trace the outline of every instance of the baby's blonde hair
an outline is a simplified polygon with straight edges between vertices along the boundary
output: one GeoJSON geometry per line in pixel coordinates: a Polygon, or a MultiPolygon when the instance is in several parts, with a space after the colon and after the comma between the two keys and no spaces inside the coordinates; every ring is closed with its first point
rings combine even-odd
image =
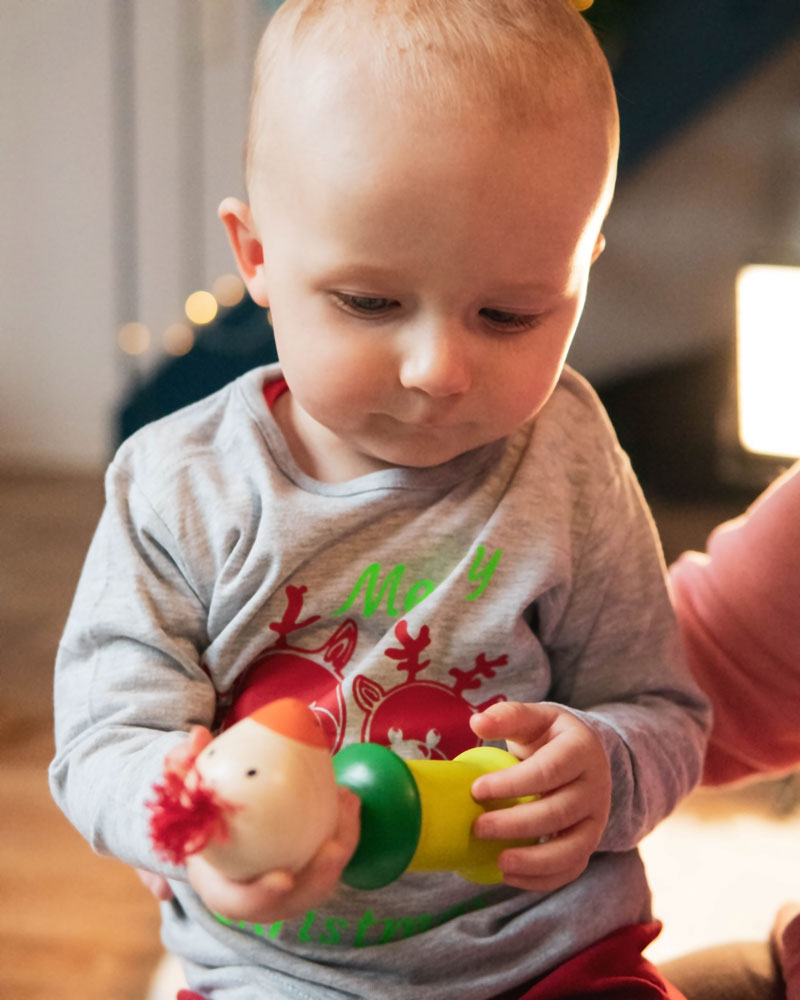
{"type": "Polygon", "coordinates": [[[261,41],[255,64],[246,155],[248,186],[256,165],[267,152],[260,111],[270,92],[270,81],[282,61],[310,46],[321,55],[348,60],[357,44],[360,61],[367,57],[371,75],[364,86],[382,85],[388,94],[420,98],[426,113],[456,119],[477,109],[489,112],[510,127],[528,122],[533,116],[557,121],[582,104],[597,113],[613,148],[617,140],[616,102],[608,64],[589,26],[568,0],[285,0],[270,22],[261,41]]]}

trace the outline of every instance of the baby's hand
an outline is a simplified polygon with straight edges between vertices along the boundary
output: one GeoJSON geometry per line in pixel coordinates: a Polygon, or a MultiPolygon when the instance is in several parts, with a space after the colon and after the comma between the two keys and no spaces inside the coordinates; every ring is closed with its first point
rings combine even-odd
{"type": "Polygon", "coordinates": [[[136,868],[135,870],[141,881],[144,885],[151,893],[157,901],[164,902],[170,901],[173,897],[173,893],[168,881],[164,876],[143,868],[136,868]]]}
{"type": "Polygon", "coordinates": [[[322,844],[316,854],[302,870],[294,874],[281,870],[271,871],[251,881],[245,882],[231,880],[212,867],[199,854],[186,859],[189,882],[211,911],[233,920],[267,924],[301,915],[316,906],[333,892],[358,843],[360,832],[359,812],[360,798],[344,786],[338,788],[339,805],[338,823],[333,835],[322,844]]]}
{"type": "MultiPolygon", "coordinates": [[[[212,739],[211,733],[207,728],[200,726],[193,726],[190,731],[188,739],[182,741],[167,754],[164,764],[164,774],[172,773],[184,780],[191,769],[197,756],[212,739]]],[[[143,868],[135,868],[137,873],[142,882],[158,901],[166,902],[173,898],[173,894],[168,882],[164,876],[143,868]]]]}
{"type": "Polygon", "coordinates": [[[482,838],[517,839],[545,838],[545,842],[527,847],[508,848],[500,854],[498,862],[507,884],[527,890],[552,891],[577,878],[584,870],[605,829],[610,810],[611,792],[610,766],[600,740],[591,728],[567,710],[551,705],[502,701],[471,717],[472,730],[484,740],[506,740],[510,752],[521,759],[518,765],[481,776],[473,783],[472,793],[477,800],[540,795],[538,800],[484,813],[474,823],[474,834],[482,838]]]}
{"type": "Polygon", "coordinates": [[[212,733],[205,727],[197,725],[191,727],[188,738],[184,740],[167,753],[164,764],[164,773],[173,773],[182,779],[186,778],[196,759],[204,748],[212,741],[212,733]]]}

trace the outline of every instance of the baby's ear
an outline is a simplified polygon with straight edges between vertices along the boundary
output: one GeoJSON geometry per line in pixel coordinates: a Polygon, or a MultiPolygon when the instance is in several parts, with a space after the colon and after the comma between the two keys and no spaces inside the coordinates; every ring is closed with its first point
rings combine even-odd
{"type": "Polygon", "coordinates": [[[594,263],[604,251],[606,246],[606,239],[603,233],[599,233],[592,252],[591,263],[594,263]]]}
{"type": "Polygon", "coordinates": [[[263,247],[255,229],[253,217],[249,206],[236,198],[228,197],[223,200],[218,209],[218,214],[225,228],[239,271],[251,297],[257,304],[265,307],[269,306],[265,283],[263,247]]]}

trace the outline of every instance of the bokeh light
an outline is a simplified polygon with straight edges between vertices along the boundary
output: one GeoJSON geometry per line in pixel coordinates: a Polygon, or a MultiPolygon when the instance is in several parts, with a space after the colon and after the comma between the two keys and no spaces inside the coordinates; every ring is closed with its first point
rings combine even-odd
{"type": "Polygon", "coordinates": [[[195,334],[193,328],[185,323],[173,323],[165,329],[162,338],[163,349],[166,353],[176,357],[185,356],[195,345],[195,334]]]}
{"type": "Polygon", "coordinates": [[[209,323],[217,316],[218,306],[216,298],[208,291],[200,290],[191,294],[187,299],[184,307],[187,318],[195,325],[204,325],[209,323]]]}
{"type": "Polygon", "coordinates": [[[241,278],[235,274],[230,273],[221,275],[215,280],[212,286],[212,292],[219,305],[229,308],[234,306],[240,303],[244,297],[245,291],[245,287],[241,278]]]}
{"type": "Polygon", "coordinates": [[[147,326],[140,322],[125,323],[119,330],[117,339],[119,348],[128,355],[142,355],[149,349],[151,341],[151,335],[147,326]]]}

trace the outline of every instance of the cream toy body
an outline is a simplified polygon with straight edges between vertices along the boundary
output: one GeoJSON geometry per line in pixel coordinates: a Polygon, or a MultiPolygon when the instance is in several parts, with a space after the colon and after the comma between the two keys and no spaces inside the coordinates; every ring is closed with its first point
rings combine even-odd
{"type": "Polygon", "coordinates": [[[295,872],[304,866],[324,839],[334,833],[338,804],[336,779],[324,735],[314,715],[302,702],[284,698],[262,708],[219,735],[200,752],[183,782],[166,772],[164,785],[156,787],[157,799],[152,805],[151,832],[155,844],[167,858],[180,864],[188,854],[198,853],[230,878],[245,881],[271,870],[282,869],[295,872]]]}
{"type": "Polygon", "coordinates": [[[266,706],[224,731],[199,753],[184,780],[166,769],[164,784],[156,786],[151,818],[151,836],[157,852],[174,863],[182,863],[189,854],[198,853],[230,878],[245,881],[274,869],[301,870],[336,827],[338,801],[337,783],[348,787],[361,797],[361,832],[358,846],[341,879],[353,888],[372,889],[386,885],[404,872],[453,870],[472,882],[489,883],[502,881],[496,858],[505,847],[530,841],[479,840],[472,835],[473,820],[486,809],[503,808],[523,799],[478,803],[471,797],[471,784],[480,774],[518,763],[510,753],[492,746],[470,749],[453,760],[404,760],[388,748],[372,743],[352,744],[331,758],[320,726],[313,712],[302,702],[287,697],[266,706]]]}

